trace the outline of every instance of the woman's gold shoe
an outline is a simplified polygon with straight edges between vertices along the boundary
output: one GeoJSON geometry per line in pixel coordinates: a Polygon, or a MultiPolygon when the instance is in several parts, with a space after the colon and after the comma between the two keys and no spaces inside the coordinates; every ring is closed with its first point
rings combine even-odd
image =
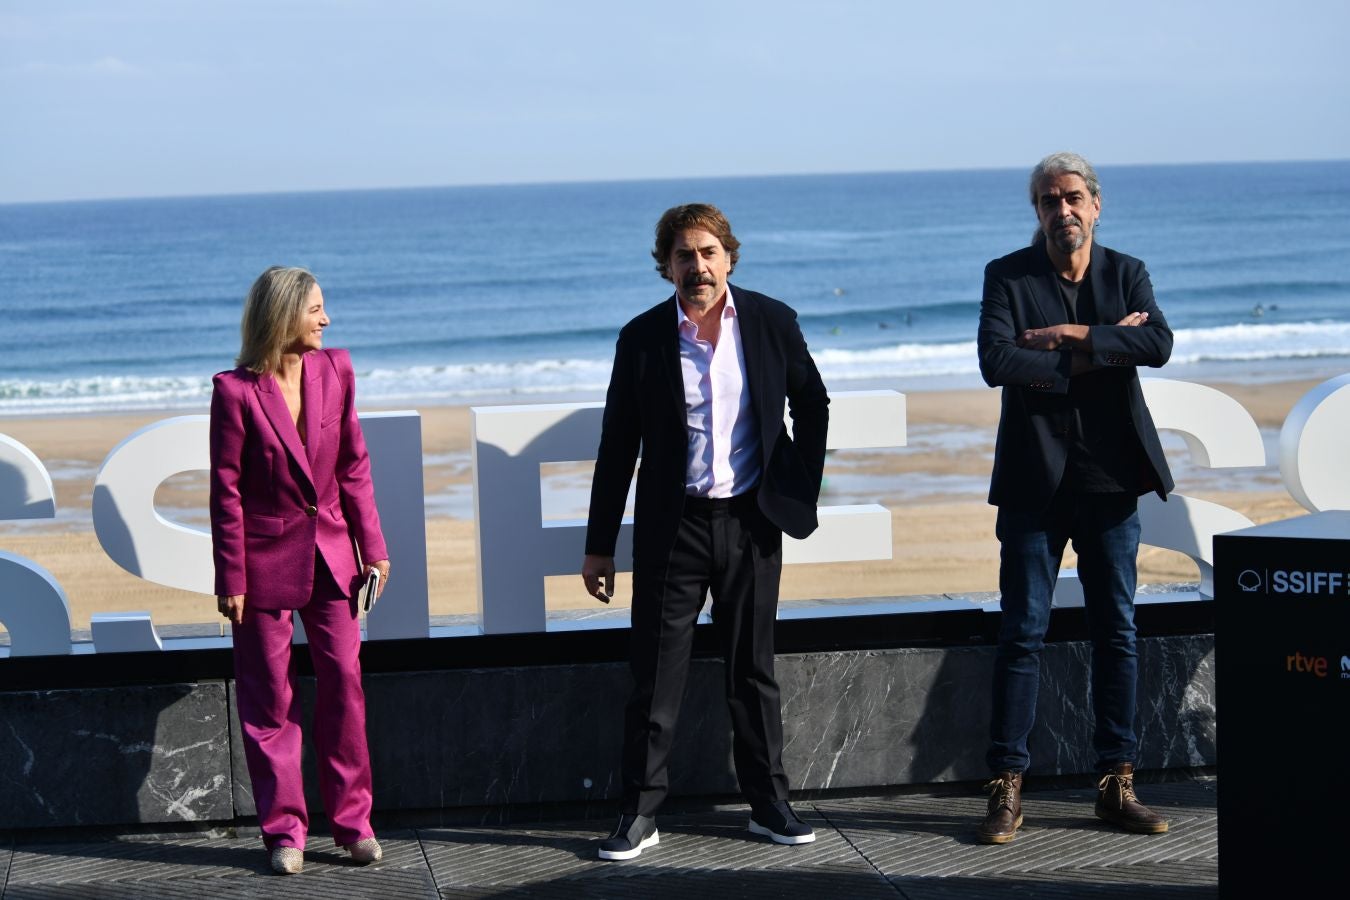
{"type": "Polygon", "coordinates": [[[369,864],[378,861],[382,858],[382,849],[375,837],[369,837],[344,847],[356,863],[369,864]]]}
{"type": "Polygon", "coordinates": [[[284,875],[299,874],[303,868],[303,851],[297,847],[276,847],[271,853],[271,867],[275,873],[284,875]]]}

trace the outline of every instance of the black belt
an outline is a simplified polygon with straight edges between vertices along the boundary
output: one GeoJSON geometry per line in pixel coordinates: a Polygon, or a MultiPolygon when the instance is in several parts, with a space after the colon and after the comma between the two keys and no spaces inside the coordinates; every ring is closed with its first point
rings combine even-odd
{"type": "Polygon", "coordinates": [[[713,498],[690,495],[685,495],[685,512],[700,514],[710,514],[718,512],[742,512],[757,505],[757,489],[752,489],[731,497],[721,498],[713,498]]]}

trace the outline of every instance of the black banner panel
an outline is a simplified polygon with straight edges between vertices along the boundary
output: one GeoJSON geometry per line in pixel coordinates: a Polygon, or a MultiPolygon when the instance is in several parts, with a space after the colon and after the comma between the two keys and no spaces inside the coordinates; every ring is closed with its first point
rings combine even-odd
{"type": "Polygon", "coordinates": [[[1252,885],[1265,883],[1342,884],[1350,792],[1350,511],[1328,511],[1250,528],[1214,537],[1216,622],[1215,677],[1218,746],[1217,757],[1224,779],[1218,802],[1220,892],[1224,896],[1251,896],[1252,885]]]}

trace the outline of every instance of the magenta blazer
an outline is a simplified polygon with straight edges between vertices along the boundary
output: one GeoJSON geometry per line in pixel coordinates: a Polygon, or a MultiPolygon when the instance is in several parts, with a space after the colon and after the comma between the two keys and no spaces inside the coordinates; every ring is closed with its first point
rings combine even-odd
{"type": "Polygon", "coordinates": [[[307,443],[302,445],[284,398],[270,374],[259,376],[242,367],[215,375],[210,420],[210,499],[216,595],[246,595],[249,606],[260,609],[300,608],[308,603],[312,592],[316,547],[337,581],[355,594],[360,578],[356,549],[365,563],[388,559],[374,497],[369,458],[354,405],[355,375],[347,350],[318,350],[304,355],[302,397],[307,443]]]}

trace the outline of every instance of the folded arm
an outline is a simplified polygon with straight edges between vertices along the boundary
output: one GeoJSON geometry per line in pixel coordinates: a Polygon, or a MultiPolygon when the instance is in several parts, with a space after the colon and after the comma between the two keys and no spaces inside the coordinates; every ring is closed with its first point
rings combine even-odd
{"type": "MultiPolygon", "coordinates": [[[[1057,393],[1067,393],[1073,370],[1073,348],[1064,345],[1065,333],[1061,331],[1032,338],[1033,346],[1024,346],[1020,340],[1030,332],[1018,331],[1013,315],[1011,298],[1004,280],[986,267],[977,342],[979,363],[982,376],[988,385],[1026,387],[1057,393]]],[[[1047,333],[1053,329],[1039,329],[1047,333]]]]}
{"type": "Polygon", "coordinates": [[[1070,378],[1103,368],[1126,366],[1161,366],[1169,359],[1173,335],[1155,302],[1147,272],[1141,268],[1126,290],[1125,315],[1113,325],[1058,324],[1036,329],[1016,330],[1006,283],[986,270],[978,340],[981,373],[988,385],[1028,387],[1054,393],[1067,393],[1070,378]]]}
{"type": "Polygon", "coordinates": [[[1125,289],[1126,317],[1115,325],[1091,326],[1090,344],[1091,362],[1094,367],[1135,366],[1161,367],[1169,360],[1173,344],[1173,334],[1155,300],[1147,270],[1139,265],[1132,281],[1125,289]]]}

